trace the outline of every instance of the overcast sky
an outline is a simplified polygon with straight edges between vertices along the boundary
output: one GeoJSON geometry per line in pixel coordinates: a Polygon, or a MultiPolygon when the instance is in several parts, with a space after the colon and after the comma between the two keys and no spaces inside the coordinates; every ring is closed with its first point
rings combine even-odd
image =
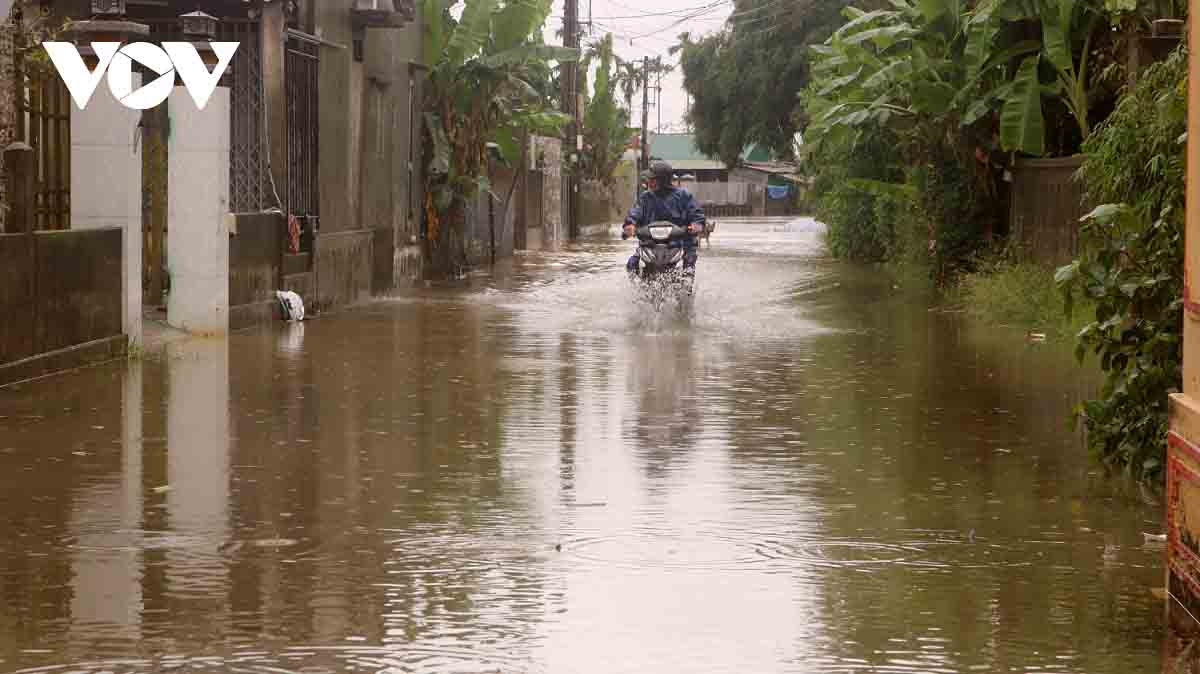
{"type": "MultiPolygon", "coordinates": [[[[623,59],[632,60],[661,55],[664,61],[674,63],[677,57],[668,53],[670,47],[676,43],[679,33],[688,32],[694,37],[719,30],[733,10],[732,0],[661,0],[651,3],[644,0],[576,0],[579,4],[580,21],[586,26],[590,13],[592,21],[591,35],[585,34],[584,43],[602,38],[606,33],[613,32],[615,52],[623,59]]],[[[681,73],[677,69],[662,79],[661,106],[663,130],[684,131],[684,116],[687,104],[681,73]]],[[[561,29],[566,0],[556,0],[544,33],[547,43],[561,44],[561,38],[555,33],[561,29]]],[[[650,131],[657,130],[659,109],[653,105],[654,92],[651,90],[650,131]]],[[[641,98],[640,93],[634,99],[633,126],[640,126],[641,98]]]]}

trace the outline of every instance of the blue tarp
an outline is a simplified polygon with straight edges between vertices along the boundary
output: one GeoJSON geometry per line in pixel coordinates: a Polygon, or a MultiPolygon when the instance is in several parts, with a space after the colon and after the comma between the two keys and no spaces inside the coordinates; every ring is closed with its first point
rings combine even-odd
{"type": "Polygon", "coordinates": [[[790,193],[790,186],[786,185],[779,186],[769,185],[767,189],[769,199],[776,200],[786,199],[790,193]]]}

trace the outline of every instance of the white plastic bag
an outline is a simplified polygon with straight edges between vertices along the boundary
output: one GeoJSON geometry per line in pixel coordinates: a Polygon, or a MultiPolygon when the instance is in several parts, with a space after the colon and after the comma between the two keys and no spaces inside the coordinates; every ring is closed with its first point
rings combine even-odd
{"type": "Polygon", "coordinates": [[[277,297],[281,306],[285,320],[290,321],[303,321],[305,314],[304,305],[301,297],[296,293],[292,291],[277,291],[277,297]]]}

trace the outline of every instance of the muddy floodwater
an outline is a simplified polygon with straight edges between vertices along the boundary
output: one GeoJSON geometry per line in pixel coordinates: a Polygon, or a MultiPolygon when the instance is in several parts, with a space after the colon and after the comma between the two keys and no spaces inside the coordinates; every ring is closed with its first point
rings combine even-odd
{"type": "Polygon", "coordinates": [[[1019,331],[980,326],[959,315],[929,312],[927,299],[872,270],[827,260],[816,224],[801,220],[723,221],[701,255],[694,318],[661,316],[632,300],[620,266],[632,247],[612,237],[557,253],[523,255],[465,288],[424,290],[297,325],[270,325],[224,339],[175,343],[164,356],[99,367],[0,390],[0,672],[119,674],[129,672],[594,674],[641,673],[1075,672],[1125,674],[1161,669],[1163,550],[1142,534],[1162,533],[1161,509],[1099,472],[1066,421],[1073,401],[1097,384],[1075,367],[1068,344],[1028,343],[1019,331]]]}

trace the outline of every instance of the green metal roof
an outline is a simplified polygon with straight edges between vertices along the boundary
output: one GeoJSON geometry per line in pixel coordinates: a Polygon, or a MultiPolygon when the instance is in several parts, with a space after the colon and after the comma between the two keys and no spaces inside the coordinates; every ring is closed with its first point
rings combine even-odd
{"type": "Polygon", "coordinates": [[[752,143],[744,149],[742,155],[743,162],[770,162],[773,158],[769,150],[765,147],[756,143],[752,143]]]}
{"type": "Polygon", "coordinates": [[[695,146],[692,134],[650,134],[649,140],[651,156],[659,158],[669,162],[675,162],[688,160],[697,161],[713,161],[713,159],[704,155],[695,146]]]}
{"type": "MultiPolygon", "coordinates": [[[[715,163],[714,168],[724,168],[719,159],[707,157],[695,147],[693,134],[676,133],[664,134],[649,134],[650,153],[652,157],[660,158],[673,164],[687,162],[694,167],[703,162],[707,168],[710,163],[715,163]]],[[[758,144],[752,143],[745,148],[742,153],[742,160],[749,162],[769,162],[772,158],[768,149],[758,144]]]]}

